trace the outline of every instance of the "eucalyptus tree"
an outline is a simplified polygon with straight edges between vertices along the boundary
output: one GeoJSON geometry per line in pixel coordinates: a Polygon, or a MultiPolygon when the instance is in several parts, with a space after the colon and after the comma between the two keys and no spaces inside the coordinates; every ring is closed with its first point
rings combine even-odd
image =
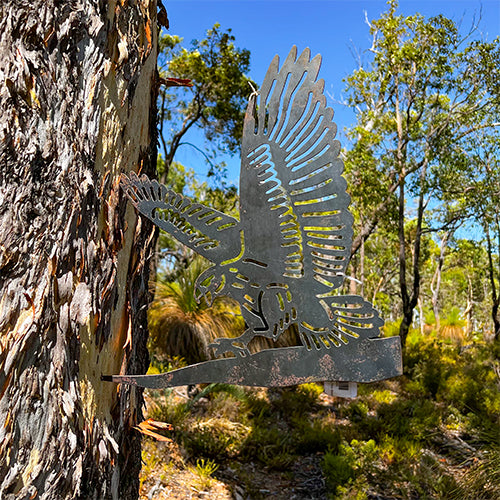
{"type": "Polygon", "coordinates": [[[189,49],[182,46],[182,37],[167,35],[160,35],[160,45],[159,68],[162,83],[180,82],[181,86],[167,86],[160,89],[158,105],[159,109],[159,137],[164,157],[159,173],[162,181],[166,180],[170,166],[179,147],[187,144],[199,150],[210,162],[212,174],[217,167],[212,160],[215,152],[220,151],[235,153],[239,150],[245,109],[254,82],[246,76],[250,66],[250,51],[235,47],[235,39],[230,30],[222,31],[219,24],[215,24],[208,32],[204,40],[194,40],[189,49]],[[201,129],[207,141],[205,150],[201,150],[196,145],[185,142],[186,135],[193,127],[201,129]],[[185,86],[190,79],[192,86],[185,86]]]}
{"type": "Polygon", "coordinates": [[[482,229],[487,255],[487,269],[489,282],[491,305],[491,318],[493,322],[495,340],[500,340],[500,208],[499,204],[500,194],[500,133],[486,134],[483,129],[475,133],[474,140],[465,146],[456,149],[457,155],[462,161],[462,170],[456,175],[459,177],[465,201],[465,206],[471,217],[482,229]]]}
{"type": "Polygon", "coordinates": [[[401,308],[397,300],[398,296],[397,278],[398,272],[398,265],[393,256],[397,253],[397,238],[393,231],[386,231],[382,229],[374,233],[370,239],[362,243],[360,251],[353,255],[350,262],[349,274],[351,278],[346,284],[350,289],[350,293],[359,293],[363,296],[368,298],[386,320],[391,322],[396,321],[401,314],[401,308]]]}
{"type": "Polygon", "coordinates": [[[363,222],[353,243],[352,252],[357,252],[363,240],[367,239],[379,225],[395,220],[398,240],[399,288],[403,314],[400,331],[404,345],[420,293],[421,242],[423,233],[430,228],[430,221],[426,221],[427,209],[439,200],[438,185],[435,181],[446,168],[451,144],[458,142],[464,143],[476,129],[488,130],[497,125],[491,118],[498,104],[494,74],[500,64],[497,50],[498,40],[490,44],[478,41],[469,41],[474,33],[474,27],[464,36],[454,22],[442,16],[426,19],[419,14],[404,16],[397,14],[398,1],[390,0],[387,12],[369,25],[372,38],[369,62],[355,71],[347,80],[349,103],[357,111],[357,124],[350,132],[352,147],[346,154],[346,170],[350,180],[354,200],[363,222]],[[408,218],[414,219],[414,236],[410,242],[406,236],[408,218]],[[411,253],[410,264],[406,258],[411,253]]]}
{"type": "Polygon", "coordinates": [[[466,334],[470,337],[474,331],[487,330],[491,320],[491,310],[489,278],[489,262],[487,249],[484,241],[470,239],[454,238],[449,241],[449,249],[446,255],[442,275],[440,302],[440,309],[450,311],[455,305],[460,308],[467,323],[466,328],[466,334]]]}
{"type": "Polygon", "coordinates": [[[154,176],[156,160],[156,128],[155,124],[157,40],[156,1],[117,2],[33,0],[29,2],[6,0],[0,3],[0,450],[0,499],[138,498],[141,462],[140,435],[134,430],[141,418],[142,392],[100,380],[103,373],[144,373],[149,362],[146,349],[149,260],[153,240],[152,228],[145,220],[139,223],[134,210],[128,207],[119,188],[120,172],[140,169],[154,176]]]}

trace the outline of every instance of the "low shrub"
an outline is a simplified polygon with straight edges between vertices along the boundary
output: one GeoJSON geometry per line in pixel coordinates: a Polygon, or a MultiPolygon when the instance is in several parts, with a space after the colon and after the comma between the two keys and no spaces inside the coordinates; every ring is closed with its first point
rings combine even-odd
{"type": "Polygon", "coordinates": [[[241,453],[242,458],[249,460],[256,460],[260,462],[271,469],[282,470],[288,467],[294,461],[293,450],[291,443],[291,436],[285,433],[276,426],[264,427],[258,426],[253,428],[242,446],[241,453]]]}
{"type": "Polygon", "coordinates": [[[310,420],[301,419],[294,422],[295,427],[292,434],[292,441],[294,444],[294,449],[297,454],[303,455],[327,451],[334,452],[339,450],[341,439],[340,431],[336,428],[332,422],[325,421],[317,419],[311,422],[310,420]]]}
{"type": "Polygon", "coordinates": [[[328,492],[332,493],[335,497],[338,492],[339,487],[345,486],[354,480],[356,473],[348,457],[330,451],[325,454],[321,464],[328,492]]]}

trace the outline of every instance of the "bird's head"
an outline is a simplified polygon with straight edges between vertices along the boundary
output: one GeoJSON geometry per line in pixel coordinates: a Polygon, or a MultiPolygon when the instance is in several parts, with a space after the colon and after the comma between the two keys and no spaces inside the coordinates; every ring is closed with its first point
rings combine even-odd
{"type": "Polygon", "coordinates": [[[225,275],[219,272],[216,266],[214,266],[202,272],[198,277],[195,284],[195,299],[199,304],[203,297],[209,307],[211,306],[216,296],[220,295],[224,288],[226,283],[225,275]]]}

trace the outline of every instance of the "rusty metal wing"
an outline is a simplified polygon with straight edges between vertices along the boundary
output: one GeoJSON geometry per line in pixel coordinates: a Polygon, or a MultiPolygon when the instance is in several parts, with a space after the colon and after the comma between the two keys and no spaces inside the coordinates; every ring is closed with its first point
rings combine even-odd
{"type": "Polygon", "coordinates": [[[131,173],[129,177],[122,175],[121,184],[129,199],[139,212],[147,217],[156,225],[199,254],[215,263],[220,263],[238,255],[241,250],[241,238],[238,220],[221,212],[193,201],[187,197],[178,194],[146,176],[138,177],[135,173],[131,173]]]}
{"type": "Polygon", "coordinates": [[[335,139],[336,131],[332,109],[326,106],[323,80],[316,80],[322,58],[318,55],[311,60],[309,48],[298,57],[294,46],[280,69],[278,55],[272,61],[260,91],[252,95],[247,110],[244,126],[240,180],[240,219],[245,232],[245,242],[261,242],[257,245],[245,244],[245,254],[257,261],[272,262],[280,266],[279,273],[285,278],[305,278],[314,293],[321,293],[341,286],[350,255],[353,219],[348,209],[350,198],[346,191],[346,181],[342,176],[343,164],[339,157],[340,143],[335,139]]]}

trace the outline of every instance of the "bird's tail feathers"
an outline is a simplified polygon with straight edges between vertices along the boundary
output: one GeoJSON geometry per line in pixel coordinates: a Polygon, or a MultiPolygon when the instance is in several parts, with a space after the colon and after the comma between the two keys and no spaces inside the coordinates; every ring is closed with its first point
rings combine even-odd
{"type": "Polygon", "coordinates": [[[340,295],[336,296],[323,296],[320,302],[327,313],[331,322],[330,325],[317,328],[302,321],[300,331],[303,343],[308,349],[315,348],[324,348],[339,347],[353,341],[369,338],[376,338],[380,336],[380,329],[384,323],[377,312],[370,303],[359,296],[353,295],[340,295]]]}

